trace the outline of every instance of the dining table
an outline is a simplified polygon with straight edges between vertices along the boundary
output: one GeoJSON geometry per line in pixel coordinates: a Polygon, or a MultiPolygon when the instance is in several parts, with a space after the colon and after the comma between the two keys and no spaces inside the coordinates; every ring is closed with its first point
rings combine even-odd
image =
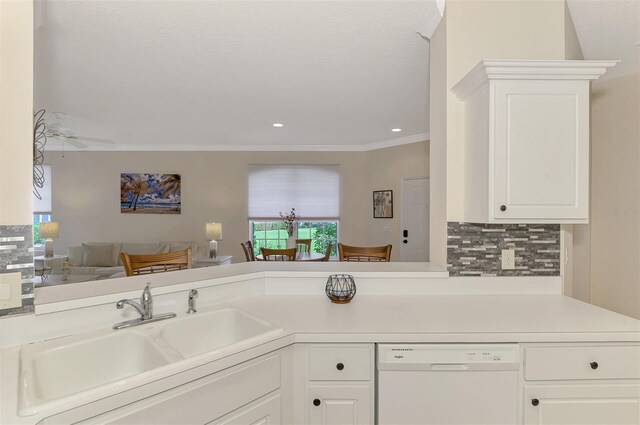
{"type": "MultiPolygon", "coordinates": [[[[311,252],[297,252],[295,261],[323,261],[324,257],[324,254],[311,252]]],[[[259,261],[265,261],[262,254],[258,254],[260,255],[256,255],[256,260],[259,261]]]]}

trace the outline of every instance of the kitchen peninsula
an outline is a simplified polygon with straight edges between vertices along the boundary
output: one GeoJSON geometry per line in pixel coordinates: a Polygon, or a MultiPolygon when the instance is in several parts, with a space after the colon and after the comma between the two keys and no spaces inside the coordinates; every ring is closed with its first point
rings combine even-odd
{"type": "Polygon", "coordinates": [[[376,380],[376,349],[386,344],[405,344],[409,346],[494,346],[508,344],[516,350],[512,414],[515,423],[546,423],[572,415],[578,402],[590,416],[603,422],[613,409],[626,420],[637,418],[640,395],[640,321],[562,296],[560,278],[548,277],[516,278],[454,278],[434,265],[393,263],[374,265],[320,263],[316,265],[248,263],[219,268],[198,269],[155,276],[160,281],[151,284],[156,313],[177,312],[179,317],[119,331],[110,329],[117,322],[137,316],[134,310],[116,310],[117,299],[138,297],[147,277],[128,278],[135,291],[113,292],[104,287],[100,296],[58,299],[45,287],[35,315],[10,318],[0,322],[3,342],[0,390],[2,394],[1,423],[20,424],[51,423],[251,423],[256,418],[269,417],[273,423],[330,423],[337,420],[352,423],[373,423],[377,413],[374,401],[380,385],[376,380]],[[353,274],[359,289],[352,303],[345,305],[332,304],[323,293],[327,275],[336,272],[353,274]],[[197,313],[186,315],[188,292],[198,289],[197,313]],[[172,278],[184,282],[166,286],[162,279],[172,278]],[[121,363],[103,360],[123,355],[121,363]]]}

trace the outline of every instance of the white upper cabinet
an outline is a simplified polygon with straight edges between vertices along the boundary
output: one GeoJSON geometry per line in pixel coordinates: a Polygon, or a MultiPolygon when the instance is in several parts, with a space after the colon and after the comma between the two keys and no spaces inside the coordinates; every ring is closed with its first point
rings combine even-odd
{"type": "Polygon", "coordinates": [[[559,61],[483,60],[452,89],[464,106],[465,221],[480,223],[587,223],[589,206],[589,82],[598,78],[605,73],[607,68],[615,65],[616,61],[559,61]]]}

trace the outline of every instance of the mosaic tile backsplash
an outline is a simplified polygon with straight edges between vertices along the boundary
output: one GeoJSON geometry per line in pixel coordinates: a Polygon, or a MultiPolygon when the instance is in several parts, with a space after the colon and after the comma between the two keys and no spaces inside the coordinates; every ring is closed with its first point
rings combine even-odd
{"type": "Polygon", "coordinates": [[[0,309],[0,317],[20,314],[33,313],[34,309],[34,288],[33,279],[34,275],[33,258],[33,231],[31,225],[0,225],[0,274],[5,273],[13,273],[20,272],[22,281],[22,306],[20,307],[5,309],[0,309]]]}
{"type": "Polygon", "coordinates": [[[481,224],[448,222],[447,258],[448,267],[450,276],[560,276],[560,225],[526,224],[481,224]],[[515,270],[502,270],[502,257],[501,253],[503,249],[513,249],[515,253],[515,270]]]}

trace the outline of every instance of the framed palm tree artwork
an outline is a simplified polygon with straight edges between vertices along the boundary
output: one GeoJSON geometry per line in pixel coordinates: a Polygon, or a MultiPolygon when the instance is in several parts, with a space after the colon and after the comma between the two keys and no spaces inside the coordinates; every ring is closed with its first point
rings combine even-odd
{"type": "Polygon", "coordinates": [[[121,195],[120,204],[121,213],[132,214],[181,214],[181,174],[176,174],[121,173],[120,190],[121,195]]]}

